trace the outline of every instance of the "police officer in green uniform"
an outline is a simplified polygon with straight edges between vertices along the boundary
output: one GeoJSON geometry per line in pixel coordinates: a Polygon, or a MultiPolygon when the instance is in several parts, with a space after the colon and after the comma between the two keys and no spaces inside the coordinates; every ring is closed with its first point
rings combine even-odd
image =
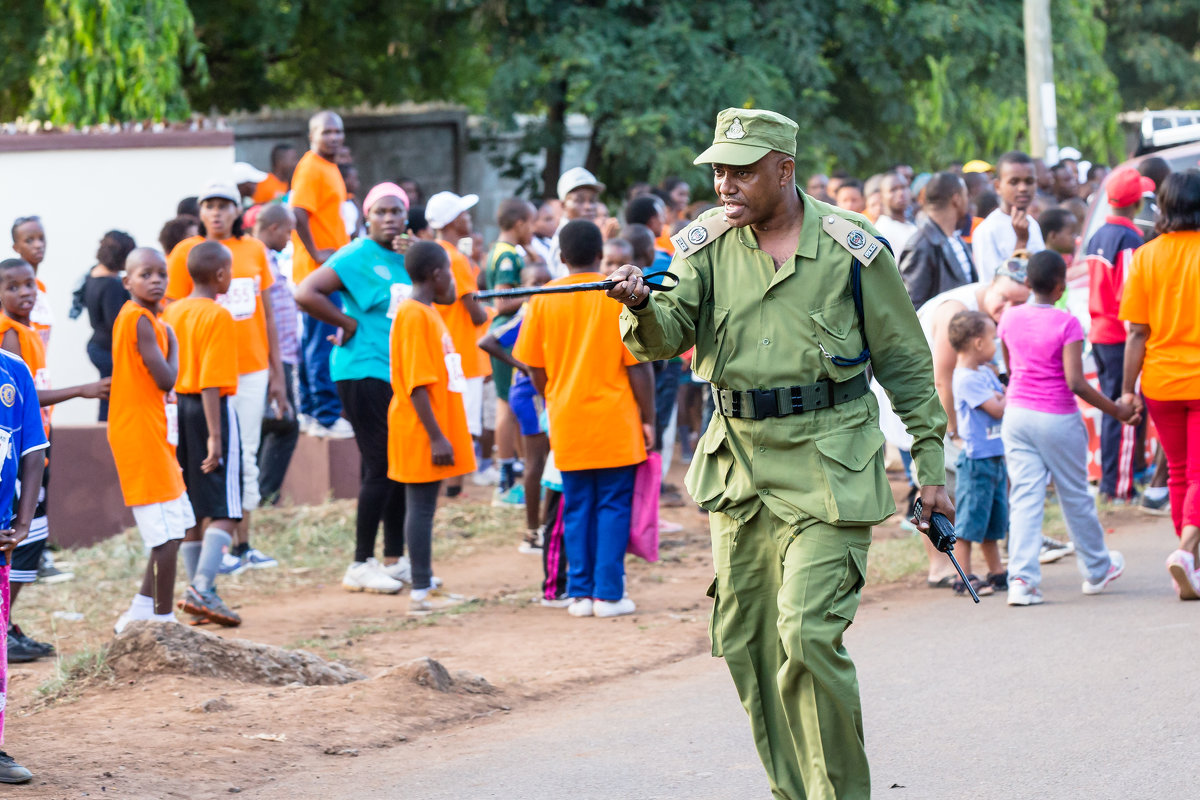
{"type": "Polygon", "coordinates": [[[709,592],[715,602],[710,626],[714,655],[725,657],[744,706],[775,798],[790,800],[870,800],[870,784],[855,668],[843,645],[843,634],[855,616],[865,578],[871,527],[896,511],[885,471],[877,402],[867,385],[868,362],[911,434],[927,529],[932,510],[954,516],[946,491],[942,439],[947,421],[934,387],[931,355],[893,258],[865,217],[815,200],[799,191],[794,180],[797,123],[770,110],[726,109],[717,118],[714,144],[694,161],[711,165],[721,208],[707,212],[673,238],[677,252],[669,270],[680,279],[676,289],[650,295],[636,266],[620,267],[609,295],[624,304],[620,328],[627,348],[642,361],[671,358],[695,346],[693,369],[711,384],[717,411],[700,442],[685,485],[710,516],[716,577],[709,592]]]}

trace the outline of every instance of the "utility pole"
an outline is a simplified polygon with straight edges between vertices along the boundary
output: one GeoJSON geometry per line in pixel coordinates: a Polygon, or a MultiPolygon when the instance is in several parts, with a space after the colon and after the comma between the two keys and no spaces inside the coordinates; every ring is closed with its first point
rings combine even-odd
{"type": "Polygon", "coordinates": [[[1024,0],[1024,33],[1026,62],[1030,149],[1033,156],[1043,158],[1051,165],[1058,161],[1057,124],[1053,68],[1050,0],[1024,0]]]}

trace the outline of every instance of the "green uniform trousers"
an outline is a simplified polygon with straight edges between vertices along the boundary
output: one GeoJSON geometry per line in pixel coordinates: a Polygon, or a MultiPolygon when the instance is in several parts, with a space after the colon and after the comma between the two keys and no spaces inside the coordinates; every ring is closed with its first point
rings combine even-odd
{"type": "Polygon", "coordinates": [[[762,505],[747,522],[717,512],[710,516],[716,578],[710,591],[715,601],[710,627],[714,656],[724,656],[750,720],[758,754],[768,774],[773,797],[779,800],[870,800],[870,784],[856,671],[841,641],[857,610],[865,579],[870,527],[836,527],[811,518],[797,525],[786,523],[762,505]]]}

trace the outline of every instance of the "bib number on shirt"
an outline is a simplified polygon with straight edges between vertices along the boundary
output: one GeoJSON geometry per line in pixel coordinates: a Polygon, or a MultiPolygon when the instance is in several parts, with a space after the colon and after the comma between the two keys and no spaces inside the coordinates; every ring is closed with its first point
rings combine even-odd
{"type": "Polygon", "coordinates": [[[444,359],[448,375],[448,390],[452,392],[461,393],[465,392],[467,385],[465,376],[462,365],[462,359],[460,354],[456,352],[452,352],[445,355],[444,359]]]}
{"type": "Polygon", "coordinates": [[[228,293],[218,295],[215,300],[230,312],[235,321],[247,320],[253,317],[257,306],[257,283],[255,278],[233,278],[228,293]]]}
{"type": "Polygon", "coordinates": [[[166,422],[166,438],[168,443],[172,446],[178,446],[179,437],[178,416],[178,406],[173,392],[164,398],[164,402],[166,422]]]}
{"type": "Polygon", "coordinates": [[[393,283],[390,287],[390,300],[388,310],[386,315],[388,319],[394,319],[397,313],[399,305],[405,300],[411,298],[412,288],[409,284],[393,283]]]}

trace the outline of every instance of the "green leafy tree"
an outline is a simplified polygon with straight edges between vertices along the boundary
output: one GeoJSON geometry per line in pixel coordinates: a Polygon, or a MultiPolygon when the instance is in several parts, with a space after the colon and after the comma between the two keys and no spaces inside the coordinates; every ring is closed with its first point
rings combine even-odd
{"type": "Polygon", "coordinates": [[[84,125],[118,121],[179,119],[189,115],[190,105],[182,84],[181,62],[191,68],[201,81],[206,79],[202,50],[193,32],[193,18],[184,0],[46,0],[45,31],[38,52],[36,69],[31,81],[33,115],[59,125],[84,125]]]}
{"type": "Polygon", "coordinates": [[[43,10],[44,0],[8,0],[4,5],[4,20],[0,28],[0,120],[11,120],[23,114],[27,108],[31,97],[29,81],[35,65],[37,47],[44,31],[43,10]]]}
{"type": "Polygon", "coordinates": [[[1107,26],[1108,37],[1105,60],[1117,79],[1124,107],[1129,110],[1175,107],[1200,108],[1200,3],[1195,0],[1141,0],[1134,3],[1104,0],[1098,10],[1099,19],[1107,26]]]}

